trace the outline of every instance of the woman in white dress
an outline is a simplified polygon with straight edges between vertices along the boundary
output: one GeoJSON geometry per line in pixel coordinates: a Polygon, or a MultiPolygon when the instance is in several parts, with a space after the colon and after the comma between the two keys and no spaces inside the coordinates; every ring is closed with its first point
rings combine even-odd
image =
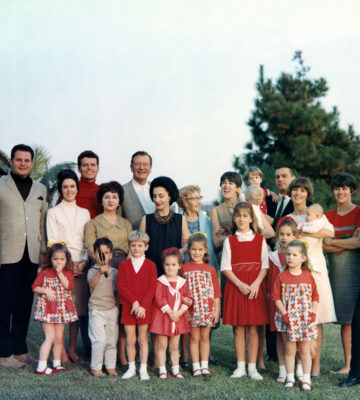
{"type": "MultiPolygon", "coordinates": [[[[54,242],[63,241],[71,254],[74,265],[74,287],[72,291],[72,296],[79,318],[86,318],[87,314],[88,290],[85,269],[87,265],[87,254],[84,243],[85,224],[90,220],[90,214],[87,209],[76,206],[76,198],[79,187],[79,182],[76,173],[68,169],[60,172],[58,176],[58,190],[63,200],[56,206],[48,211],[46,222],[48,245],[54,242]]],[[[67,356],[64,347],[62,354],[62,362],[68,362],[68,358],[76,364],[82,361],[75,352],[76,340],[80,324],[78,320],[69,325],[69,348],[67,356]]],[[[87,332],[82,332],[83,344],[87,345],[87,332]]]]}
{"type": "MultiPolygon", "coordinates": [[[[328,272],[322,247],[322,243],[324,238],[334,237],[334,227],[328,222],[325,227],[318,232],[309,234],[302,232],[303,240],[309,244],[308,254],[311,259],[312,274],[315,280],[320,297],[316,321],[318,325],[318,336],[316,350],[316,354],[312,366],[312,376],[319,376],[320,370],[320,358],[323,340],[323,333],[322,324],[336,321],[335,311],[332,292],[328,275],[328,272]]],[[[294,206],[294,212],[288,215],[295,220],[298,225],[305,222],[306,218],[306,212],[307,208],[306,201],[312,199],[313,193],[313,188],[308,178],[301,177],[293,180],[288,189],[288,195],[290,196],[294,206]]]]}

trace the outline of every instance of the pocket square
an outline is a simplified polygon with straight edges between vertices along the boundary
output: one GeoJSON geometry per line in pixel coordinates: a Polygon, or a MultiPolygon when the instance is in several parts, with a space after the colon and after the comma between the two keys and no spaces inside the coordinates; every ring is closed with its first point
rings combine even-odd
{"type": "Polygon", "coordinates": [[[44,197],[40,196],[36,199],[41,200],[43,200],[43,198],[44,197]]]}

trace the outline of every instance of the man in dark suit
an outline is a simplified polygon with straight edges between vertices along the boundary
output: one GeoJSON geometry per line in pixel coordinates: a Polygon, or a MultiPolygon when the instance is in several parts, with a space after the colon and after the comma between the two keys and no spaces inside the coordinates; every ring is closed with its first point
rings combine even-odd
{"type": "Polygon", "coordinates": [[[152,157],[146,151],[138,151],[132,155],[130,167],[133,174],[133,179],[129,182],[123,185],[124,193],[124,199],[121,208],[121,212],[123,217],[129,220],[133,227],[133,229],[139,229],[140,221],[145,214],[149,214],[155,212],[155,206],[150,197],[148,177],[151,171],[152,165],[152,157]]]}

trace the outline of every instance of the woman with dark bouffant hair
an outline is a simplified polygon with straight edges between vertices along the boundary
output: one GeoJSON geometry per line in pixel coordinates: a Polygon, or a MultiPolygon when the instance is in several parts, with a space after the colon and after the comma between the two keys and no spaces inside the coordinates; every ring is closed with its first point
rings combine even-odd
{"type": "MultiPolygon", "coordinates": [[[[118,269],[121,262],[127,258],[128,252],[128,236],[132,230],[132,224],[126,219],[117,214],[117,209],[122,204],[124,196],[124,191],[121,185],[115,181],[101,184],[97,192],[98,203],[103,207],[103,213],[97,216],[86,224],[85,235],[85,244],[90,258],[95,265],[96,261],[94,250],[94,244],[97,238],[108,238],[113,244],[112,258],[109,263],[111,267],[118,269]]],[[[127,361],[125,353],[126,338],[123,325],[119,325],[118,359],[122,365],[127,365],[127,361]]]]}
{"type": "Polygon", "coordinates": [[[150,188],[150,196],[155,204],[156,209],[154,213],[145,215],[142,219],[140,225],[140,229],[148,234],[150,238],[149,247],[146,253],[146,257],[155,262],[158,272],[158,277],[164,273],[161,259],[162,255],[162,251],[168,248],[174,247],[182,249],[182,253],[185,252],[189,233],[187,223],[185,217],[180,214],[173,212],[170,207],[172,203],[176,202],[179,196],[179,192],[176,184],[172,179],[164,176],[156,177],[151,183],[150,188]]]}
{"type": "MultiPolygon", "coordinates": [[[[48,245],[61,241],[65,243],[71,255],[74,265],[74,286],[71,293],[79,319],[69,324],[69,347],[67,355],[64,346],[62,352],[62,362],[66,364],[69,360],[75,363],[80,362],[80,358],[76,353],[76,340],[80,324],[85,327],[84,320],[86,320],[88,311],[87,306],[87,283],[86,276],[84,272],[87,264],[87,255],[84,243],[84,231],[86,223],[90,220],[90,215],[88,210],[77,206],[76,199],[79,188],[79,183],[77,175],[73,170],[65,169],[58,174],[58,178],[57,187],[62,199],[60,203],[48,211],[46,222],[48,245]]],[[[82,328],[83,346],[87,347],[87,330],[82,328]]]]}

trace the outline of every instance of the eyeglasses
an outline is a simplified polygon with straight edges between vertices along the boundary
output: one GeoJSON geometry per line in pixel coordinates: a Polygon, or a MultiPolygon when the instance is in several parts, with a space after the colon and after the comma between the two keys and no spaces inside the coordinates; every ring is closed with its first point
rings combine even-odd
{"type": "Polygon", "coordinates": [[[150,163],[146,162],[142,163],[140,162],[136,162],[132,164],[136,167],[149,167],[150,165],[150,163]]]}
{"type": "Polygon", "coordinates": [[[203,196],[198,196],[200,197],[192,197],[186,198],[186,200],[193,201],[198,201],[202,200],[203,196]]]}

